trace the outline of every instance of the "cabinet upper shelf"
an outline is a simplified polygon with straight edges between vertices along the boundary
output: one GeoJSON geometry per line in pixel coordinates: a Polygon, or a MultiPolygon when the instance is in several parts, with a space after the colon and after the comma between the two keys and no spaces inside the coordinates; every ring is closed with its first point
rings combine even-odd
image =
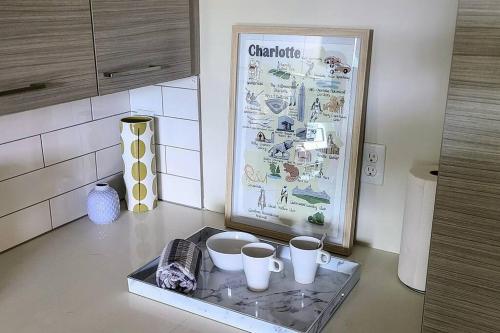
{"type": "Polygon", "coordinates": [[[0,3],[0,108],[0,114],[22,111],[94,96],[101,95],[186,77],[197,73],[193,63],[197,46],[193,39],[198,35],[192,27],[197,27],[196,0],[90,0],[5,0],[0,3]]]}

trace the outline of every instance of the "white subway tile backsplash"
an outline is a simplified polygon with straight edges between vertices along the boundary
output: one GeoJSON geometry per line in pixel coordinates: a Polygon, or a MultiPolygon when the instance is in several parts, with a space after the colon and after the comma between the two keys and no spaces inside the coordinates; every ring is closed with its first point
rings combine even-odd
{"type": "Polygon", "coordinates": [[[157,86],[149,86],[146,87],[130,90],[130,102],[131,110],[137,112],[150,114],[161,115],[163,114],[162,97],[161,87],[157,86]]]}
{"type": "Polygon", "coordinates": [[[99,119],[107,117],[114,115],[125,113],[130,111],[130,100],[128,91],[127,91],[101,96],[93,97],[91,98],[92,110],[93,119],[99,119]]]}
{"type": "Polygon", "coordinates": [[[156,142],[158,144],[188,149],[197,150],[199,151],[199,123],[195,121],[179,119],[167,117],[156,117],[157,120],[155,124],[156,142]]]}
{"type": "Polygon", "coordinates": [[[97,174],[98,180],[106,177],[123,171],[123,165],[120,145],[116,145],[96,152],[97,174]]]}
{"type": "Polygon", "coordinates": [[[0,181],[9,178],[44,167],[41,145],[40,136],[35,136],[24,139],[0,145],[0,181]]]}
{"type": "Polygon", "coordinates": [[[166,159],[166,153],[165,151],[166,147],[161,145],[156,145],[156,156],[157,166],[157,170],[162,173],[166,173],[167,172],[166,159]]]}
{"type": "Polygon", "coordinates": [[[51,221],[48,201],[46,201],[30,207],[4,217],[0,219],[0,252],[28,240],[41,234],[51,230],[51,221]]]}
{"type": "Polygon", "coordinates": [[[195,120],[198,120],[199,117],[198,112],[198,91],[196,90],[183,89],[167,87],[162,87],[163,99],[163,114],[166,116],[195,120]]]}
{"type": "Polygon", "coordinates": [[[201,192],[198,91],[198,77],[194,76],[157,85],[101,96],[9,115],[0,116],[0,252],[87,214],[86,207],[87,194],[97,182],[107,182],[118,191],[120,198],[124,199],[125,189],[120,145],[119,120],[127,115],[136,113],[155,116],[155,132],[159,195],[160,199],[194,207],[201,208],[201,192]]]}
{"type": "Polygon", "coordinates": [[[28,137],[66,127],[78,124],[92,120],[91,111],[90,99],[81,100],[57,105],[23,112],[5,115],[0,117],[0,143],[3,143],[28,137]]]}
{"type": "Polygon", "coordinates": [[[201,181],[159,173],[159,199],[185,205],[197,208],[201,208],[201,181]]]}
{"type": "Polygon", "coordinates": [[[166,153],[167,169],[166,173],[179,176],[191,178],[195,179],[200,180],[200,152],[188,150],[172,147],[166,147],[166,153]]]}
{"type": "Polygon", "coordinates": [[[163,83],[158,84],[164,86],[175,87],[179,88],[192,89],[198,89],[198,76],[194,76],[186,78],[185,78],[167,82],[163,83]]]}
{"type": "Polygon", "coordinates": [[[85,186],[56,197],[50,200],[50,205],[52,220],[52,226],[55,228],[79,218],[87,214],[86,202],[88,193],[94,188],[94,183],[89,185],[85,186]]]}
{"type": "Polygon", "coordinates": [[[0,217],[56,196],[66,192],[90,183],[96,181],[96,176],[95,153],[87,155],[35,171],[13,178],[0,182],[0,192],[2,195],[2,200],[0,200],[0,217]]]}
{"type": "Polygon", "coordinates": [[[120,143],[120,132],[119,127],[120,119],[125,115],[119,115],[111,117],[48,133],[42,135],[43,151],[46,165],[50,165],[56,163],[89,153],[107,147],[120,143]]]}

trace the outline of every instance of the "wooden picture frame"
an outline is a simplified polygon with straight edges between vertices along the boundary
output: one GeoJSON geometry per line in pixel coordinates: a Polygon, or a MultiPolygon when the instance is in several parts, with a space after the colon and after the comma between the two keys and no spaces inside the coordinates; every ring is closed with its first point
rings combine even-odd
{"type": "Polygon", "coordinates": [[[321,237],[321,230],[330,231],[324,245],[325,250],[350,256],[354,237],[361,161],[372,32],[366,29],[348,29],[305,27],[282,27],[233,25],[232,40],[231,81],[225,223],[227,227],[285,241],[302,234],[321,237]],[[288,185],[295,186],[289,201],[288,185]],[[270,203],[266,204],[266,193],[273,194],[270,203]],[[303,124],[304,128],[293,128],[294,124],[303,124]],[[256,133],[255,141],[250,139],[256,133]]]}

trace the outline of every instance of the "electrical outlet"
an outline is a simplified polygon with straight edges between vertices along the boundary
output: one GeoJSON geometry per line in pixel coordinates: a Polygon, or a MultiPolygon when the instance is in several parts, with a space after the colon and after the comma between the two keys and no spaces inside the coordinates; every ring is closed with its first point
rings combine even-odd
{"type": "Polygon", "coordinates": [[[382,185],[383,183],[385,167],[385,153],[386,149],[385,145],[373,144],[369,143],[365,143],[363,153],[363,160],[361,181],[365,183],[369,183],[377,185],[382,185]]]}
{"type": "Polygon", "coordinates": [[[371,163],[377,163],[378,159],[378,154],[375,152],[369,152],[368,155],[368,161],[371,163]]]}
{"type": "Polygon", "coordinates": [[[375,177],[377,173],[377,170],[375,166],[369,165],[365,168],[365,174],[369,177],[375,177]]]}

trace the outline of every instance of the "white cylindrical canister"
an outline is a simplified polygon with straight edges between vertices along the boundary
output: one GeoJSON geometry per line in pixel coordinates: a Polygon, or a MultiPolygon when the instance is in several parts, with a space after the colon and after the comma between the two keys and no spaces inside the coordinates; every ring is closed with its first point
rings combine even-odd
{"type": "Polygon", "coordinates": [[[428,166],[421,166],[412,168],[408,177],[407,191],[404,217],[400,249],[398,272],[399,279],[407,286],[418,291],[425,291],[426,278],[428,261],[430,241],[434,208],[437,180],[438,169],[437,165],[430,165],[428,166]]]}

